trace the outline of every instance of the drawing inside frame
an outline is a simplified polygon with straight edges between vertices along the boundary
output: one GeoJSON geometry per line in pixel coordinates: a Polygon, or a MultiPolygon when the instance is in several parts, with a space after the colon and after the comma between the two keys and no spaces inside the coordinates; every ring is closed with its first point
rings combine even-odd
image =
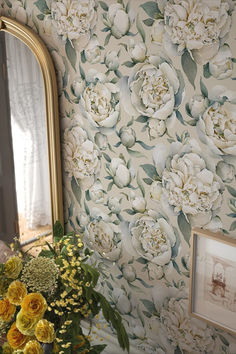
{"type": "Polygon", "coordinates": [[[190,280],[189,303],[189,314],[195,317],[206,321],[210,324],[236,335],[236,240],[221,234],[198,228],[193,228],[191,238],[191,265],[190,280]]]}

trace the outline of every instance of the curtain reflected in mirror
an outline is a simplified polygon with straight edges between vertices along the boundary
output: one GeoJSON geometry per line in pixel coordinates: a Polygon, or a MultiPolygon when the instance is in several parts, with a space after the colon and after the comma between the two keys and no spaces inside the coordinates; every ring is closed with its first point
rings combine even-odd
{"type": "Polygon", "coordinates": [[[10,117],[12,137],[12,144],[14,159],[15,182],[18,216],[18,221],[20,241],[24,241],[29,238],[43,234],[49,234],[51,229],[52,222],[51,211],[48,155],[47,132],[45,113],[44,94],[44,87],[41,72],[37,61],[29,48],[17,38],[6,33],[5,38],[7,63],[8,83],[11,117],[10,117]]]}

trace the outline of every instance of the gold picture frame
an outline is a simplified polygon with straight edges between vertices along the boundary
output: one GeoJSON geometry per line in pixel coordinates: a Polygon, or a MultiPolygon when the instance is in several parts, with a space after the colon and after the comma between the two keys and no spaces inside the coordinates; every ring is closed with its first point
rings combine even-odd
{"type": "Polygon", "coordinates": [[[236,244],[236,240],[222,234],[209,231],[198,228],[193,228],[191,235],[191,261],[190,280],[189,303],[189,314],[194,317],[205,321],[211,325],[224,330],[232,334],[236,335],[236,244]]]}
{"type": "Polygon", "coordinates": [[[61,163],[60,148],[59,114],[58,109],[58,95],[56,75],[53,62],[46,46],[38,35],[33,30],[13,19],[4,16],[0,16],[0,30],[10,34],[22,41],[32,52],[36,58],[40,67],[44,83],[45,101],[46,120],[47,128],[48,153],[49,161],[49,171],[51,203],[52,226],[57,220],[64,226],[63,208],[61,163]]]}

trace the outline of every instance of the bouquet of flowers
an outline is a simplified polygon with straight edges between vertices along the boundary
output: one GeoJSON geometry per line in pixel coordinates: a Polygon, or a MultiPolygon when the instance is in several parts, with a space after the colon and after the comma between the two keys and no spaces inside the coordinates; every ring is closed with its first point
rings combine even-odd
{"type": "Polygon", "coordinates": [[[119,343],[122,349],[129,351],[129,341],[119,313],[112,308],[104,296],[95,289],[100,274],[88,261],[92,251],[84,247],[81,236],[74,233],[64,235],[62,225],[58,222],[54,225],[53,238],[53,245],[46,242],[47,248],[42,250],[36,257],[15,249],[15,254],[7,258],[6,262],[0,265],[0,336],[2,344],[0,349],[0,353],[47,354],[51,353],[68,354],[87,353],[94,354],[101,353],[106,346],[105,344],[93,345],[89,333],[85,334],[81,324],[83,320],[90,322],[92,327],[92,321],[101,311],[106,321],[115,329],[119,343]]]}

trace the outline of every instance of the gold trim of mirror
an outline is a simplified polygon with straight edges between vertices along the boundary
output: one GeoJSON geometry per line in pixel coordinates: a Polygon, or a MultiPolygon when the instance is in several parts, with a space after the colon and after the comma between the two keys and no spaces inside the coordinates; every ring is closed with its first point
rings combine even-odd
{"type": "Polygon", "coordinates": [[[45,94],[45,104],[47,128],[48,151],[51,200],[52,222],[53,225],[57,220],[64,226],[63,221],[63,210],[62,187],[61,160],[60,153],[60,139],[59,122],[58,101],[57,84],[54,66],[50,55],[47,48],[39,36],[26,26],[21,24],[17,21],[0,15],[0,30],[9,33],[22,41],[25,45],[29,47],[39,63],[43,78],[45,94]]]}

